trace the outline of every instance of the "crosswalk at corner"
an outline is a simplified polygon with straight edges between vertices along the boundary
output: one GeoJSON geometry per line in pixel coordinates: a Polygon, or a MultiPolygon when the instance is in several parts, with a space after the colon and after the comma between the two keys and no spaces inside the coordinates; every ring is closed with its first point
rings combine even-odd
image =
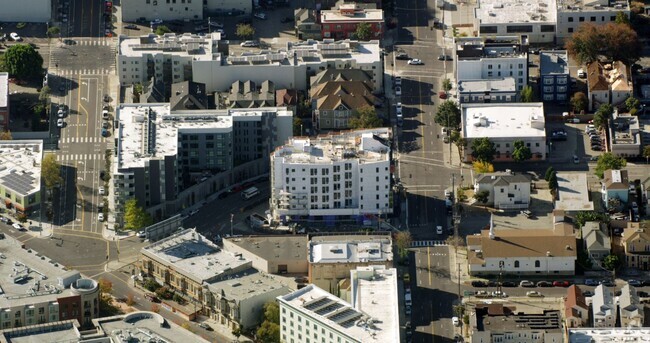
{"type": "Polygon", "coordinates": [[[100,143],[104,142],[104,138],[100,137],[64,137],[59,140],[60,145],[61,144],[78,143],[100,143]]]}
{"type": "Polygon", "coordinates": [[[97,160],[101,160],[105,157],[101,154],[96,153],[94,154],[62,154],[56,155],[57,162],[63,162],[61,163],[70,162],[78,162],[97,160]]]}
{"type": "Polygon", "coordinates": [[[443,246],[448,246],[448,244],[446,241],[428,240],[424,240],[420,241],[412,241],[411,243],[411,247],[424,247],[443,246]]]}

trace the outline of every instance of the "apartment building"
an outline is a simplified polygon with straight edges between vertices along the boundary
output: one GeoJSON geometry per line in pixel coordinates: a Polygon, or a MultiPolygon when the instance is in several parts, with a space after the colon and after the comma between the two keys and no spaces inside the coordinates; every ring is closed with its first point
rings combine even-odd
{"type": "Polygon", "coordinates": [[[188,20],[203,19],[203,1],[199,0],[121,0],[121,13],[123,22],[134,22],[138,20],[145,20],[150,21],[156,19],[160,19],[164,21],[169,20],[188,20]]]}
{"type": "Polygon", "coordinates": [[[11,263],[7,262],[0,264],[0,274],[6,278],[6,282],[2,282],[2,293],[0,297],[0,326],[3,330],[19,328],[25,326],[75,319],[85,327],[91,326],[91,320],[99,315],[99,288],[96,281],[83,278],[77,270],[69,270],[33,250],[26,250],[21,247],[19,242],[9,237],[0,240],[0,249],[4,258],[11,259],[11,263]]]}
{"type": "Polygon", "coordinates": [[[619,311],[619,316],[621,323],[621,327],[629,328],[630,327],[644,327],[645,309],[645,305],[641,303],[635,287],[631,286],[626,283],[621,290],[621,294],[618,299],[619,311]]]}
{"type": "Polygon", "coordinates": [[[51,0],[28,0],[22,1],[18,4],[13,0],[0,0],[0,8],[3,8],[0,12],[0,22],[13,23],[23,22],[28,23],[44,23],[52,20],[52,10],[53,6],[51,0]]]}
{"type": "Polygon", "coordinates": [[[315,285],[311,284],[301,289],[277,298],[280,306],[280,337],[282,342],[295,343],[312,341],[317,342],[363,343],[368,342],[400,342],[399,333],[398,318],[394,317],[397,311],[396,296],[396,285],[391,284],[392,276],[390,280],[362,281],[359,290],[368,297],[359,299],[364,303],[358,308],[356,303],[351,304],[340,299],[315,285]],[[378,293],[372,295],[372,289],[376,289],[378,293]],[[385,299],[379,296],[386,295],[385,299]]]}
{"type": "Polygon", "coordinates": [[[308,246],[309,271],[308,272],[309,282],[338,296],[340,292],[339,282],[350,277],[350,271],[360,266],[382,265],[389,269],[393,264],[392,243],[390,236],[364,236],[338,235],[336,236],[317,236],[312,238],[308,246]]]}
{"type": "Polygon", "coordinates": [[[10,103],[9,98],[9,73],[0,73],[0,132],[8,130],[9,126],[10,103]]]}
{"type": "Polygon", "coordinates": [[[282,222],[306,220],[319,220],[334,221],[338,218],[363,220],[366,215],[379,216],[392,213],[392,200],[390,158],[390,130],[386,128],[370,129],[336,133],[315,137],[294,137],[283,146],[276,149],[271,156],[271,190],[270,209],[274,219],[282,222]]]}
{"type": "Polygon", "coordinates": [[[520,309],[521,305],[512,305],[505,303],[497,303],[493,304],[483,304],[475,305],[474,312],[470,317],[471,343],[493,342],[508,343],[531,343],[535,342],[556,343],[563,343],[563,332],[560,312],[556,310],[548,310],[527,306],[525,311],[520,309]]]}
{"type": "Polygon", "coordinates": [[[373,94],[372,84],[368,82],[356,81],[326,81],[311,88],[310,92],[313,114],[312,122],[316,130],[335,130],[346,129],[350,127],[350,121],[358,110],[365,108],[372,108],[381,105],[382,101],[373,94]]]}
{"type": "Polygon", "coordinates": [[[625,157],[641,157],[644,139],[642,137],[650,132],[650,124],[646,121],[641,121],[638,116],[632,115],[628,113],[622,113],[621,111],[615,110],[608,126],[609,133],[608,137],[609,141],[610,152],[616,156],[625,157]]]}
{"type": "Polygon", "coordinates": [[[592,307],[593,327],[598,328],[610,328],[615,326],[617,313],[617,309],[614,300],[614,292],[607,287],[601,284],[595,288],[592,298],[592,307]]]}
{"type": "Polygon", "coordinates": [[[198,304],[197,311],[233,329],[238,328],[247,329],[259,324],[264,304],[290,292],[286,280],[280,277],[262,273],[252,267],[252,261],[244,258],[242,254],[225,251],[193,229],[186,229],[142,249],[142,270],[161,284],[165,285],[185,295],[198,304]]]}
{"type": "Polygon", "coordinates": [[[43,140],[11,140],[9,141],[0,141],[0,194],[3,198],[3,202],[0,206],[12,212],[28,214],[40,207],[41,199],[41,163],[43,155],[43,140]]]}
{"type": "Polygon", "coordinates": [[[547,156],[545,121],[543,103],[499,103],[495,104],[461,104],[462,133],[467,142],[467,147],[464,151],[464,158],[465,162],[472,161],[472,142],[477,139],[487,137],[495,144],[496,152],[494,161],[513,161],[512,154],[514,147],[514,142],[520,140],[529,148],[532,154],[530,161],[544,160],[547,156]]]}
{"type": "Polygon", "coordinates": [[[381,39],[383,31],[384,21],[384,17],[383,10],[379,9],[369,9],[358,6],[356,3],[340,3],[336,9],[324,10],[320,11],[321,33],[323,38],[345,39],[354,38],[355,33],[359,25],[363,23],[370,25],[371,35],[371,39],[381,39]]]}
{"type": "Polygon", "coordinates": [[[489,38],[473,37],[460,37],[455,39],[456,49],[456,76],[457,82],[472,80],[500,80],[506,77],[514,77],[516,84],[516,90],[521,91],[528,83],[528,47],[529,41],[527,36],[502,36],[496,35],[489,38]]]}
{"type": "Polygon", "coordinates": [[[518,102],[519,98],[519,93],[517,90],[516,82],[514,77],[504,77],[500,79],[478,80],[467,80],[459,81],[457,87],[459,103],[493,103],[518,102]]]}
{"type": "Polygon", "coordinates": [[[518,34],[528,35],[531,43],[553,43],[555,38],[557,9],[556,0],[545,0],[536,2],[532,2],[523,0],[482,0],[477,2],[477,7],[474,12],[475,20],[475,27],[478,27],[480,37],[488,37],[518,34]]]}
{"type": "MultiPolygon", "coordinates": [[[[158,216],[177,211],[187,200],[180,196],[181,192],[216,175],[231,175],[232,169],[249,162],[260,161],[267,167],[269,162],[264,158],[276,147],[285,142],[292,133],[292,113],[284,108],[170,111],[170,104],[119,105],[116,111],[116,120],[119,124],[116,133],[117,142],[116,161],[112,166],[116,224],[122,224],[122,208],[125,201],[135,197],[140,205],[150,209],[158,216]]],[[[227,177],[217,182],[202,186],[205,192],[213,192],[233,182],[227,177]]]]}
{"type": "Polygon", "coordinates": [[[614,22],[618,13],[622,11],[629,19],[630,13],[630,9],[627,1],[593,0],[586,1],[578,0],[557,0],[557,22],[556,37],[558,42],[563,42],[579,29],[579,26],[584,23],[590,23],[599,25],[614,22]]]}
{"type": "Polygon", "coordinates": [[[560,51],[541,51],[539,55],[540,57],[540,98],[545,102],[566,102],[569,98],[569,93],[571,85],[571,79],[569,73],[569,63],[567,50],[560,51]]]}

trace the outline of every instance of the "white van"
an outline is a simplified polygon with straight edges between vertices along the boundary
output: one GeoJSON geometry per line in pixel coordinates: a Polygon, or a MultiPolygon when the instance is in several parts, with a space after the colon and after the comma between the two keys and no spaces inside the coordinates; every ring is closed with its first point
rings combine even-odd
{"type": "Polygon", "coordinates": [[[260,194],[259,190],[255,187],[251,187],[243,191],[241,195],[243,199],[247,200],[255,196],[260,194]]]}

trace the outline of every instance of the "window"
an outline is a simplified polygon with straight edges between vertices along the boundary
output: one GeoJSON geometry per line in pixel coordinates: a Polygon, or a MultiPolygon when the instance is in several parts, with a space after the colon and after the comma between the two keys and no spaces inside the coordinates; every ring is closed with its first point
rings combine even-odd
{"type": "Polygon", "coordinates": [[[541,25],[541,32],[554,32],[555,30],[555,26],[553,25],[541,25]]]}
{"type": "Polygon", "coordinates": [[[536,260],[535,263],[535,268],[539,268],[541,265],[540,261],[538,260],[536,260]]]}
{"type": "Polygon", "coordinates": [[[520,266],[520,262],[518,261],[514,261],[514,268],[519,268],[520,266]]]}
{"type": "Polygon", "coordinates": [[[506,28],[507,33],[528,33],[533,32],[533,30],[532,25],[511,25],[506,28]]]}
{"type": "Polygon", "coordinates": [[[568,22],[573,22],[574,20],[574,18],[573,17],[569,17],[568,20],[568,22]]]}
{"type": "Polygon", "coordinates": [[[590,17],[590,21],[592,22],[596,21],[596,17],[595,16],[591,16],[593,17],[590,17]]]}
{"type": "Polygon", "coordinates": [[[584,22],[585,18],[583,17],[579,17],[579,22],[584,22]]]}

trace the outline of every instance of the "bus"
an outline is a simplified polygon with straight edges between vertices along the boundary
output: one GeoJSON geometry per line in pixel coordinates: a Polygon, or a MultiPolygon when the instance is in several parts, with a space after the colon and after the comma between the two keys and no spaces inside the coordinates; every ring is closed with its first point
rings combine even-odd
{"type": "Polygon", "coordinates": [[[247,200],[255,196],[260,194],[259,190],[255,187],[251,187],[243,191],[241,195],[243,199],[247,200]]]}

